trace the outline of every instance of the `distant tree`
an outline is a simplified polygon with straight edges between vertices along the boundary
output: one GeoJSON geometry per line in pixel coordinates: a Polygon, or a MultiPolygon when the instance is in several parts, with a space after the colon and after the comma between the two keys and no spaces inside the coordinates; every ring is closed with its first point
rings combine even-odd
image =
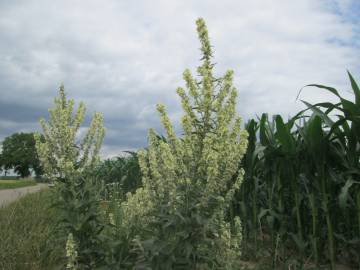
{"type": "Polygon", "coordinates": [[[2,173],[3,169],[3,164],[2,155],[0,152],[0,173],[2,173]]]}
{"type": "Polygon", "coordinates": [[[37,177],[42,174],[42,170],[35,146],[34,133],[15,133],[10,136],[6,137],[2,143],[2,153],[0,157],[0,161],[1,167],[5,170],[13,169],[16,173],[22,177],[27,177],[31,175],[31,169],[33,169],[37,177]]]}

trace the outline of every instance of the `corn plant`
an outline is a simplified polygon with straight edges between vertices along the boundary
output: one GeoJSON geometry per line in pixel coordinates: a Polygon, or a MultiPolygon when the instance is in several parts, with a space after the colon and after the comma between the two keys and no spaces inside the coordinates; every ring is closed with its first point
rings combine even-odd
{"type": "Polygon", "coordinates": [[[333,270],[337,261],[346,260],[353,266],[360,263],[359,252],[360,235],[359,204],[359,164],[360,112],[360,91],[353,77],[349,74],[351,84],[355,98],[355,102],[343,98],[335,88],[314,84],[309,86],[317,87],[331,92],[339,98],[339,103],[325,102],[314,104],[303,101],[307,108],[285,122],[278,114],[271,121],[265,113],[257,120],[251,119],[246,126],[250,136],[249,147],[243,161],[245,172],[245,181],[237,195],[237,199],[234,203],[236,211],[246,220],[245,233],[246,246],[259,246],[259,240],[266,246],[270,243],[273,270],[278,268],[280,260],[295,254],[300,266],[310,259],[319,267],[328,262],[333,270]],[[291,246],[296,247],[296,253],[288,253],[291,246]]]}
{"type": "Polygon", "coordinates": [[[130,155],[126,156],[121,156],[109,159],[104,160],[98,163],[89,174],[91,176],[97,179],[98,183],[100,185],[101,195],[104,200],[111,200],[111,197],[116,197],[121,200],[124,200],[128,192],[134,193],[137,188],[141,187],[141,174],[138,162],[137,154],[133,152],[126,152],[130,155]]]}

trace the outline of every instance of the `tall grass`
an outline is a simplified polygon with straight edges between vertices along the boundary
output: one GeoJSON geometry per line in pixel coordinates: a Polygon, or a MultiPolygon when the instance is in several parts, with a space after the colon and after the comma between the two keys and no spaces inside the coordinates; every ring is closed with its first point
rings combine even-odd
{"type": "Polygon", "coordinates": [[[0,209],[0,269],[6,270],[25,269],[33,270],[44,269],[57,269],[55,267],[64,255],[62,243],[51,242],[51,238],[53,222],[53,218],[56,213],[49,209],[50,203],[50,198],[49,191],[40,191],[40,192],[28,195],[9,205],[0,209]]]}

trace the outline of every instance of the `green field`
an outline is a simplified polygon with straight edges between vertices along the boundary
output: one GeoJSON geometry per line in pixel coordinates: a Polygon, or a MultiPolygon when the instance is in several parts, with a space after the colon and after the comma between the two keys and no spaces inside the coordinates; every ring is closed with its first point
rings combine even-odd
{"type": "Polygon", "coordinates": [[[38,183],[34,180],[30,179],[25,179],[21,180],[0,180],[0,190],[5,189],[10,189],[24,187],[29,186],[33,186],[37,184],[38,183]]]}

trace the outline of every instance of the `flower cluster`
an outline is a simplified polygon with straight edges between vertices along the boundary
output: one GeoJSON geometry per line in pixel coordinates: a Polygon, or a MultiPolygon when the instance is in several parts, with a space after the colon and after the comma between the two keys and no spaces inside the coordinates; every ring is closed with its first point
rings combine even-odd
{"type": "Polygon", "coordinates": [[[54,99],[55,106],[49,110],[50,116],[48,123],[43,118],[40,121],[45,139],[45,143],[41,139],[41,135],[36,133],[35,138],[37,151],[46,176],[52,179],[57,177],[64,178],[91,166],[98,161],[98,154],[105,134],[105,130],[103,126],[103,119],[101,113],[95,113],[89,128],[86,134],[78,146],[75,144],[80,126],[84,119],[86,109],[84,103],[80,103],[75,115],[73,115],[74,104],[74,100],[67,100],[64,88],[62,84],[59,91],[59,97],[54,99]]]}
{"type": "Polygon", "coordinates": [[[69,232],[66,244],[66,250],[67,264],[66,269],[75,270],[77,269],[76,264],[77,266],[77,260],[78,254],[76,250],[76,244],[74,240],[73,235],[74,234],[70,233],[69,232]]]}
{"type": "MultiPolygon", "coordinates": [[[[238,167],[247,147],[247,132],[241,128],[241,120],[235,111],[237,92],[233,84],[233,71],[228,71],[222,78],[215,78],[213,74],[212,53],[207,30],[203,19],[198,19],[197,25],[203,56],[203,64],[198,69],[200,80],[195,79],[187,69],[183,75],[187,90],[178,87],[177,92],[181,99],[183,109],[185,113],[182,118],[183,136],[177,137],[164,105],[156,106],[166,133],[166,140],[158,137],[153,129],[149,131],[149,146],[147,150],[143,150],[138,153],[139,162],[143,176],[143,188],[138,190],[135,194],[129,194],[126,203],[132,205],[131,220],[138,219],[144,220],[161,209],[171,215],[179,215],[186,218],[195,213],[208,221],[206,226],[212,227],[213,241],[219,248],[216,256],[225,259],[239,255],[239,247],[241,239],[241,226],[239,217],[235,219],[235,226],[231,226],[225,219],[225,214],[236,190],[240,187],[245,172],[238,167]]],[[[198,242],[198,251],[203,248],[202,243],[198,242]]]]}

